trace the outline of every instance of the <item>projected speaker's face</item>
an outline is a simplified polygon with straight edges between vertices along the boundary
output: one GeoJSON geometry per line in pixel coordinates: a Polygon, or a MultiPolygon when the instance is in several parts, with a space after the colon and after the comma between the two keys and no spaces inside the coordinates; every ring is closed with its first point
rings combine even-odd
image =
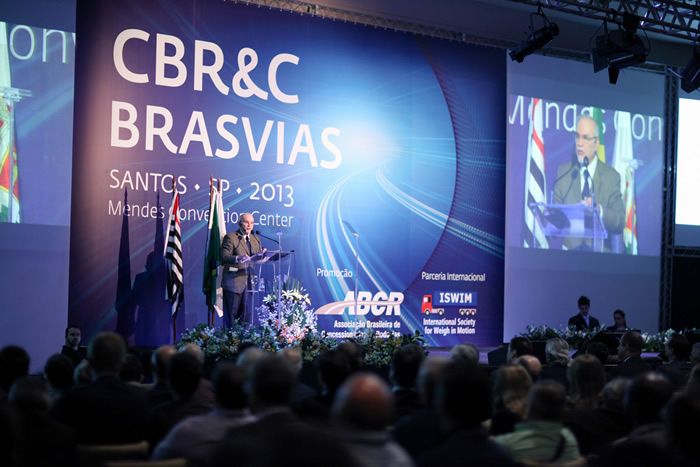
{"type": "Polygon", "coordinates": [[[575,136],[576,148],[576,152],[579,163],[582,163],[586,157],[590,163],[597,152],[598,146],[597,127],[595,121],[589,118],[583,118],[578,122],[575,136]]]}

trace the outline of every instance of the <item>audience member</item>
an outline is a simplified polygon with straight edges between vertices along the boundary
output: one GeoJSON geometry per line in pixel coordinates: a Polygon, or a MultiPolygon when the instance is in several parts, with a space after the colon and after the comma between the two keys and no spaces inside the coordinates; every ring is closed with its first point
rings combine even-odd
{"type": "Polygon", "coordinates": [[[341,343],[337,347],[337,349],[344,353],[348,359],[350,366],[351,373],[353,373],[360,370],[364,363],[364,358],[363,351],[362,347],[355,342],[351,341],[346,341],[341,343]]]}
{"type": "Polygon", "coordinates": [[[81,340],[81,331],[79,327],[69,324],[65,330],[65,342],[60,353],[68,357],[72,362],[74,367],[78,365],[83,360],[86,358],[86,349],[80,346],[81,340]]]}
{"type": "Polygon", "coordinates": [[[526,421],[517,424],[514,432],[497,436],[493,439],[507,450],[515,461],[522,462],[538,462],[559,463],[574,462],[580,459],[580,455],[575,437],[571,431],[563,426],[564,414],[566,402],[566,393],[563,385],[554,381],[540,381],[532,386],[528,402],[528,413],[526,421]]]}
{"type": "Polygon", "coordinates": [[[508,346],[508,362],[511,362],[521,356],[526,355],[534,355],[534,350],[532,344],[528,338],[523,336],[514,336],[511,340],[508,346]]]}
{"type": "Polygon", "coordinates": [[[92,382],[92,371],[88,360],[84,359],[77,365],[75,367],[73,371],[73,376],[74,386],[79,386],[86,385],[92,382]]]}
{"type": "Polygon", "coordinates": [[[6,398],[13,383],[17,380],[28,375],[30,360],[28,353],[21,347],[13,345],[9,345],[0,350],[0,391],[3,398],[6,398]]]}
{"type": "Polygon", "coordinates": [[[558,382],[568,389],[568,366],[571,361],[569,353],[570,349],[568,344],[563,338],[551,338],[546,341],[545,349],[546,363],[543,367],[542,372],[541,379],[553,380],[558,382]]]}
{"type": "Polygon", "coordinates": [[[187,343],[181,350],[181,352],[187,353],[196,358],[200,365],[201,373],[199,384],[196,391],[196,398],[203,403],[211,407],[214,405],[215,399],[213,387],[208,374],[204,373],[206,361],[204,353],[198,345],[193,343],[187,343]]]}
{"type": "Polygon", "coordinates": [[[602,342],[595,341],[587,343],[585,354],[594,356],[600,361],[602,365],[606,365],[608,362],[609,351],[607,345],[602,342]]]}
{"type": "Polygon", "coordinates": [[[687,384],[688,378],[693,365],[689,362],[691,347],[687,337],[681,334],[675,333],[670,338],[665,344],[664,352],[668,362],[661,365],[656,370],[667,377],[674,387],[675,390],[679,390],[687,384]]]}
{"type": "Polygon", "coordinates": [[[465,360],[465,361],[474,365],[478,365],[480,356],[478,347],[476,345],[469,343],[464,343],[453,346],[450,351],[450,356],[452,359],[456,359],[460,358],[465,360]]]}
{"type": "MultiPolygon", "coordinates": [[[[47,386],[39,377],[23,377],[14,382],[8,397],[16,410],[16,444],[15,449],[19,458],[19,465],[41,467],[45,466],[70,467],[75,466],[75,450],[76,442],[74,430],[52,419],[49,415],[50,399],[47,386]]],[[[65,358],[64,356],[57,354],[57,356],[65,358]]]]}
{"type": "Polygon", "coordinates": [[[602,390],[605,385],[606,381],[605,373],[602,365],[598,359],[592,355],[581,355],[572,361],[568,371],[569,387],[569,392],[572,405],[576,409],[584,409],[588,410],[597,408],[600,400],[602,390]]]}
{"type": "Polygon", "coordinates": [[[542,371],[542,364],[538,358],[533,355],[524,355],[515,359],[515,363],[522,366],[527,371],[531,378],[533,382],[538,380],[540,378],[542,371]]]}
{"type": "Polygon", "coordinates": [[[480,424],[489,417],[490,399],[487,375],[483,369],[460,361],[452,361],[445,366],[438,384],[436,395],[436,405],[449,434],[440,445],[423,453],[416,464],[423,466],[447,467],[469,465],[506,467],[514,465],[506,452],[490,439],[480,424]]]}
{"type": "Polygon", "coordinates": [[[340,438],[351,453],[364,465],[391,466],[413,466],[413,462],[407,452],[397,443],[391,439],[387,430],[394,417],[393,410],[393,396],[388,386],[376,376],[368,373],[358,373],[347,380],[338,390],[332,408],[333,419],[340,431],[340,438]]]}
{"type": "Polygon", "coordinates": [[[682,393],[673,397],[666,407],[665,414],[665,427],[667,438],[670,448],[674,450],[678,460],[676,465],[685,466],[697,466],[700,461],[700,443],[698,443],[697,430],[700,425],[700,398],[686,393],[682,393]]]}
{"type": "Polygon", "coordinates": [[[301,401],[309,398],[313,398],[316,394],[315,390],[301,381],[299,377],[303,365],[302,352],[297,348],[285,348],[278,352],[292,367],[296,373],[295,385],[292,394],[291,403],[295,408],[301,401]]]}
{"type": "Polygon", "coordinates": [[[416,344],[406,344],[397,349],[393,356],[390,368],[390,379],[393,385],[392,390],[395,403],[395,415],[396,419],[409,415],[422,408],[420,398],[416,389],[416,378],[421,365],[425,357],[425,353],[423,349],[416,344]]]}
{"type": "Polygon", "coordinates": [[[78,442],[86,444],[105,444],[135,442],[145,439],[148,409],[145,390],[123,383],[118,377],[126,352],[126,347],[122,337],[112,332],[104,332],[97,335],[89,345],[87,358],[89,362],[93,378],[89,384],[72,388],[56,401],[53,411],[57,420],[70,426],[76,431],[78,442]]]}
{"type": "Polygon", "coordinates": [[[694,366],[698,364],[700,364],[700,342],[697,342],[692,345],[691,351],[690,360],[693,365],[694,366]]]}
{"type": "Polygon", "coordinates": [[[417,378],[417,390],[422,402],[423,408],[406,417],[399,419],[393,427],[393,437],[411,456],[414,460],[418,459],[423,452],[436,446],[444,439],[445,435],[435,404],[435,392],[437,384],[443,370],[450,360],[446,357],[440,356],[428,356],[423,362],[417,378]]]}
{"type": "Polygon", "coordinates": [[[684,390],[695,397],[700,397],[700,364],[694,366],[689,376],[688,381],[684,390]]]}
{"type": "Polygon", "coordinates": [[[186,458],[191,467],[210,465],[215,448],[224,438],[228,430],[255,421],[247,407],[247,398],[244,390],[245,378],[245,372],[242,368],[227,362],[222,362],[215,369],[213,380],[216,402],[215,408],[210,413],[186,418],[176,425],[156,447],[153,454],[153,459],[186,458]]]}
{"type": "Polygon", "coordinates": [[[324,425],[328,423],[330,415],[330,409],[338,389],[351,373],[351,366],[346,353],[338,349],[333,349],[322,353],[319,357],[316,363],[318,368],[319,381],[321,385],[321,393],[313,398],[307,399],[300,402],[295,409],[299,416],[308,423],[324,425]]]}
{"type": "Polygon", "coordinates": [[[51,405],[66,391],[73,386],[73,374],[74,366],[72,361],[64,355],[60,354],[53,354],[47,361],[44,367],[44,376],[49,386],[49,397],[51,405]]]}
{"type": "Polygon", "coordinates": [[[498,368],[491,376],[491,399],[493,410],[489,430],[491,436],[512,432],[516,424],[524,420],[527,412],[527,399],[532,383],[532,379],[525,368],[516,364],[507,364],[498,368]]]}
{"type": "Polygon", "coordinates": [[[641,355],[643,343],[643,339],[640,333],[635,331],[626,331],[620,340],[618,351],[619,362],[616,371],[616,376],[633,378],[642,373],[647,372],[652,370],[651,366],[642,359],[641,355]]]}
{"type": "Polygon", "coordinates": [[[151,363],[153,370],[154,384],[148,391],[148,404],[151,409],[165,402],[171,401],[173,397],[168,384],[167,370],[169,361],[172,356],[176,354],[176,350],[174,346],[170,345],[164,345],[157,348],[151,355],[151,363]]]}
{"type": "Polygon", "coordinates": [[[138,355],[131,354],[127,354],[125,361],[120,371],[120,379],[125,382],[139,386],[143,383],[144,377],[144,368],[138,355]]]}
{"type": "Polygon", "coordinates": [[[153,408],[149,414],[148,440],[152,449],[179,421],[191,416],[198,415],[208,412],[212,406],[208,401],[198,396],[197,391],[199,387],[202,374],[202,366],[200,360],[190,352],[179,352],[171,357],[168,363],[168,377],[169,385],[174,397],[172,401],[165,402],[153,408]]]}

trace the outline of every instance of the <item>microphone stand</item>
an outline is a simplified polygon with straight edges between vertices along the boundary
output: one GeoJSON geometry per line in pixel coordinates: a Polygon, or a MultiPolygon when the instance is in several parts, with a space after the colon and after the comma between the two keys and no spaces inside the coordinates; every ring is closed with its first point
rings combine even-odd
{"type": "Polygon", "coordinates": [[[281,312],[282,308],[281,301],[282,277],[281,261],[282,251],[282,232],[278,230],[277,235],[278,239],[277,241],[279,249],[278,256],[278,260],[277,277],[278,281],[277,294],[277,310],[278,324],[277,329],[279,333],[281,326],[281,312]]]}

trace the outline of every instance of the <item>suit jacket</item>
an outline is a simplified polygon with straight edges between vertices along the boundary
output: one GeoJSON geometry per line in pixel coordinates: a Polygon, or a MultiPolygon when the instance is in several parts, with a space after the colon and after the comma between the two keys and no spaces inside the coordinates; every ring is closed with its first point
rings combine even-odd
{"type": "Polygon", "coordinates": [[[627,378],[631,379],[642,373],[648,372],[653,370],[650,364],[644,361],[640,355],[634,355],[619,363],[614,376],[627,378]]]}
{"type": "Polygon", "coordinates": [[[589,324],[587,327],[585,320],[579,312],[575,316],[571,317],[568,321],[568,327],[574,326],[577,331],[582,330],[598,328],[600,327],[599,319],[598,321],[595,317],[589,315],[589,324]]]}
{"type": "Polygon", "coordinates": [[[222,262],[223,266],[222,285],[223,289],[236,293],[242,293],[246,290],[248,274],[254,274],[254,270],[251,266],[250,262],[242,264],[236,262],[236,256],[246,255],[251,256],[262,251],[262,245],[258,237],[251,233],[250,240],[252,251],[248,250],[244,236],[244,233],[239,230],[235,232],[226,234],[222,243],[222,262]]]}
{"type": "MultiPolygon", "coordinates": [[[[617,234],[622,232],[625,222],[625,210],[620,189],[620,174],[615,170],[598,159],[592,185],[596,203],[603,208],[603,222],[608,234],[617,234]]],[[[553,202],[557,204],[571,204],[580,203],[582,198],[580,178],[568,176],[566,172],[573,174],[581,170],[577,162],[571,161],[559,166],[557,172],[557,181],[554,187],[553,202]]],[[[582,244],[582,240],[570,238],[564,242],[568,249],[575,249],[582,244]]]]}

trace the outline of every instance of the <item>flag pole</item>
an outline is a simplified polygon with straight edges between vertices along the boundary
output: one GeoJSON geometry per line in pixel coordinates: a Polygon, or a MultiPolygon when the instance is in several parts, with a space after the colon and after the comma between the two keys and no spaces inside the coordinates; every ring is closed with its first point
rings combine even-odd
{"type": "MultiPolygon", "coordinates": [[[[177,326],[176,324],[177,312],[173,313],[171,313],[172,325],[173,339],[172,341],[174,345],[176,343],[177,333],[177,326]]],[[[175,176],[173,173],[172,178],[172,187],[173,197],[177,196],[176,187],[175,176]]],[[[177,217],[178,213],[176,211],[175,216],[176,216],[175,221],[177,221],[177,217]]]]}
{"type": "MultiPolygon", "coordinates": [[[[211,217],[212,213],[211,211],[213,192],[213,176],[210,176],[209,181],[209,204],[210,208],[208,224],[211,225],[212,221],[211,217]]],[[[214,312],[212,304],[209,304],[207,313],[208,321],[208,326],[213,326],[214,322],[214,318],[213,314],[214,312]]],[[[209,245],[209,228],[205,237],[205,262],[207,256],[209,245]]],[[[206,267],[209,265],[205,265],[205,269],[206,267]]]]}

